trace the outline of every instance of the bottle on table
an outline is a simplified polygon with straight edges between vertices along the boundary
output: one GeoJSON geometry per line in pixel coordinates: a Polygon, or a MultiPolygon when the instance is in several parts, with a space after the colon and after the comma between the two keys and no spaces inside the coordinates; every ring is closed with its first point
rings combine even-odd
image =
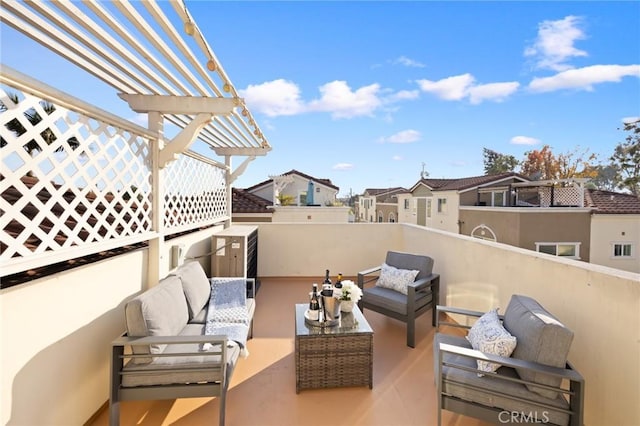
{"type": "Polygon", "coordinates": [[[319,320],[320,310],[320,305],[318,297],[318,286],[315,282],[312,287],[312,292],[310,292],[309,313],[309,319],[317,321],[319,320]]]}
{"type": "Polygon", "coordinates": [[[322,296],[333,296],[333,286],[331,281],[329,277],[329,270],[327,269],[325,274],[325,278],[322,284],[322,293],[321,291],[322,296]]]}
{"type": "Polygon", "coordinates": [[[341,273],[338,273],[338,274],[335,285],[333,285],[337,288],[342,288],[342,279],[343,277],[341,273]]]}

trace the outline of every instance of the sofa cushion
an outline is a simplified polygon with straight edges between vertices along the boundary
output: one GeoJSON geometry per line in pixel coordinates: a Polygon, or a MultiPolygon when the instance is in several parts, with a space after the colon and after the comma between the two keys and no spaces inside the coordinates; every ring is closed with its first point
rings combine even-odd
{"type": "MultiPolygon", "coordinates": [[[[180,279],[175,276],[168,276],[162,280],[155,286],[137,296],[125,305],[125,315],[127,334],[131,337],[162,336],[174,336],[179,334],[187,323],[188,319],[187,305],[180,279]]],[[[161,353],[167,345],[151,345],[150,348],[145,346],[133,346],[134,354],[154,354],[161,353]]]]}
{"type": "Polygon", "coordinates": [[[191,321],[209,302],[211,286],[208,277],[199,262],[195,261],[191,261],[179,267],[172,275],[178,276],[181,280],[188,307],[189,317],[191,321]]]}
{"type": "MultiPolygon", "coordinates": [[[[482,352],[505,357],[509,357],[516,347],[517,339],[508,332],[502,325],[497,313],[498,307],[482,315],[474,324],[466,337],[474,349],[482,352]]],[[[495,372],[501,365],[477,359],[477,366],[479,370],[487,372],[495,372]]],[[[479,377],[484,374],[478,373],[479,377]]]]}
{"type": "MultiPolygon", "coordinates": [[[[407,297],[401,293],[394,290],[377,286],[366,288],[363,292],[362,300],[365,307],[371,309],[384,308],[402,315],[407,315],[407,297]]],[[[428,305],[432,301],[433,296],[430,290],[417,292],[415,302],[416,310],[428,305]]]]}
{"type": "MultiPolygon", "coordinates": [[[[520,295],[513,295],[504,315],[503,325],[512,335],[516,336],[518,343],[512,355],[515,358],[561,368],[565,368],[568,354],[573,338],[573,332],[566,327],[532,298],[520,295]]],[[[524,370],[518,368],[518,374],[525,380],[552,386],[559,386],[561,382],[560,378],[524,370]]],[[[549,398],[554,398],[558,392],[542,389],[531,385],[529,389],[549,398]]]]}
{"type": "Polygon", "coordinates": [[[403,294],[406,295],[408,294],[407,286],[414,282],[419,272],[418,270],[400,269],[394,267],[383,263],[378,281],[376,282],[376,286],[384,288],[388,288],[403,294]]]}

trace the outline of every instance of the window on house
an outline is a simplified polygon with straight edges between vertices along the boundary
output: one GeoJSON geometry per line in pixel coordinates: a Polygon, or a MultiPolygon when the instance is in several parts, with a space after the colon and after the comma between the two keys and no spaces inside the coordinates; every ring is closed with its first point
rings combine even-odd
{"type": "Polygon", "coordinates": [[[438,204],[437,209],[438,213],[446,214],[447,212],[447,199],[445,198],[438,198],[438,204]]]}
{"type": "Polygon", "coordinates": [[[389,221],[390,223],[394,223],[396,222],[395,217],[396,216],[392,213],[390,213],[389,216],[389,221]]]}
{"type": "Polygon", "coordinates": [[[407,210],[410,208],[410,198],[409,200],[408,198],[404,200],[404,209],[407,210]]]}
{"type": "Polygon", "coordinates": [[[382,212],[378,212],[378,222],[381,223],[384,221],[383,213],[382,212]]]}
{"type": "Polygon", "coordinates": [[[426,208],[426,216],[429,218],[431,218],[432,214],[431,212],[432,210],[432,199],[427,199],[426,208]]]}
{"type": "Polygon", "coordinates": [[[540,243],[536,243],[536,251],[556,256],[567,257],[576,259],[580,259],[580,254],[579,252],[581,243],[554,243],[546,242],[540,243]]]}
{"type": "Polygon", "coordinates": [[[501,191],[497,192],[492,192],[492,206],[503,206],[507,205],[505,204],[506,196],[505,198],[506,193],[504,191],[501,191]]]}
{"type": "Polygon", "coordinates": [[[618,258],[629,258],[633,257],[632,243],[614,243],[613,246],[613,257],[618,258]]]}

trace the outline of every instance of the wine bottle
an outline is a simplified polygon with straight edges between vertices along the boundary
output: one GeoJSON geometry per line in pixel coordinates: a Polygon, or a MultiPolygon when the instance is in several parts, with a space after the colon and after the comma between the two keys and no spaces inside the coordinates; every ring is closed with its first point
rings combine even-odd
{"type": "Polygon", "coordinates": [[[310,292],[309,313],[309,319],[314,320],[319,320],[320,308],[320,304],[318,298],[318,286],[315,282],[312,287],[312,292],[310,292]]]}
{"type": "Polygon", "coordinates": [[[335,285],[333,285],[337,288],[342,288],[342,275],[343,274],[339,273],[338,274],[335,285]]]}
{"type": "Polygon", "coordinates": [[[323,282],[323,287],[327,284],[331,286],[332,283],[329,276],[329,270],[327,269],[325,273],[325,278],[323,282]]]}

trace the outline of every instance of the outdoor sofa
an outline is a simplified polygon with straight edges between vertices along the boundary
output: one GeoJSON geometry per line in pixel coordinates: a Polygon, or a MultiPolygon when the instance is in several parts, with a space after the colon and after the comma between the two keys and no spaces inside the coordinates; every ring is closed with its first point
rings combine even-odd
{"type": "Polygon", "coordinates": [[[255,307],[255,282],[251,279],[209,279],[199,263],[194,261],[185,264],[157,284],[126,303],[125,310],[126,332],[111,344],[110,425],[119,425],[119,402],[127,400],[147,400],[219,396],[219,425],[224,425],[226,392],[236,363],[242,352],[246,352],[246,340],[252,337],[252,324],[255,307]],[[229,304],[218,310],[211,307],[216,292],[212,292],[213,281],[227,287],[216,287],[228,291],[233,288],[236,299],[244,303],[245,308],[229,304]],[[246,321],[234,324],[234,315],[228,312],[246,312],[246,321]],[[206,334],[210,330],[228,331],[237,341],[222,333],[206,334]],[[247,287],[252,290],[247,294],[247,287]]]}

